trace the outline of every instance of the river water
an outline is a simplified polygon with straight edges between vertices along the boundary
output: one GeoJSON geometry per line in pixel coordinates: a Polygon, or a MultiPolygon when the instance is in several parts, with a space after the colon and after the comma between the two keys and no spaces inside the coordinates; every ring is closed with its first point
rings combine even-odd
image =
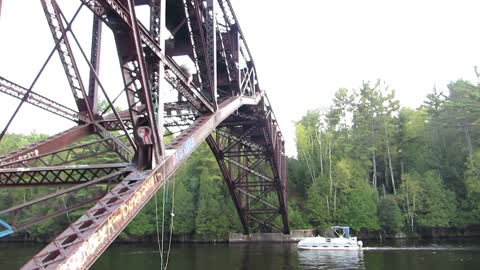
{"type": "MultiPolygon", "coordinates": [[[[295,244],[175,244],[171,249],[168,264],[168,269],[175,270],[182,270],[203,269],[207,270],[246,269],[276,270],[281,269],[386,269],[394,270],[417,269],[453,270],[458,269],[464,270],[469,269],[476,270],[480,269],[480,241],[471,239],[467,240],[425,242],[388,242],[382,244],[365,240],[367,248],[361,251],[328,251],[298,250],[295,244]]],[[[132,244],[128,245],[113,245],[100,258],[91,269],[112,269],[121,270],[160,269],[160,263],[161,259],[156,245],[132,244]]],[[[31,256],[43,246],[36,244],[0,243],[0,270],[17,269],[31,256]]]]}

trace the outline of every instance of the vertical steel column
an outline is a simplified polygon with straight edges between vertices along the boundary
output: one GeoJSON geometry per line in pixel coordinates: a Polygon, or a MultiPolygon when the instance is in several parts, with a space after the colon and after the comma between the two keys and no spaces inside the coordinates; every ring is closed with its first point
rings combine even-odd
{"type": "Polygon", "coordinates": [[[110,2],[118,8],[122,9],[122,13],[128,18],[129,25],[121,24],[115,25],[114,33],[125,86],[129,111],[133,126],[138,150],[136,155],[135,162],[138,167],[142,169],[148,168],[152,166],[152,149],[156,160],[158,161],[163,153],[160,148],[163,142],[163,137],[159,136],[159,132],[153,104],[153,96],[151,91],[149,78],[147,72],[144,53],[141,40],[139,25],[135,13],[134,4],[134,0],[118,0],[110,2]],[[142,139],[139,133],[140,128],[148,131],[147,137],[151,136],[151,143],[142,139]]]}
{"type": "MultiPolygon", "coordinates": [[[[162,0],[151,0],[150,5],[150,34],[151,36],[163,51],[162,43],[160,41],[161,22],[160,21],[162,18],[161,13],[160,15],[162,0]]],[[[152,60],[148,56],[146,60],[147,62],[148,70],[150,78],[151,90],[154,97],[154,106],[157,113],[159,112],[158,108],[158,104],[160,97],[160,66],[159,68],[160,62],[152,60]]]]}
{"type": "Polygon", "coordinates": [[[216,88],[217,81],[216,76],[216,56],[213,56],[213,52],[216,49],[212,47],[217,45],[214,43],[215,37],[212,41],[212,37],[209,33],[211,27],[215,28],[215,18],[212,14],[213,10],[213,2],[211,4],[212,8],[204,5],[204,0],[184,0],[185,10],[188,25],[190,33],[190,40],[192,45],[194,61],[198,72],[198,79],[202,86],[202,90],[211,97],[211,100],[216,108],[216,96],[213,92],[216,88]]]}
{"type": "MultiPolygon", "coordinates": [[[[157,121],[158,132],[159,136],[163,136],[164,132],[163,116],[164,114],[164,102],[162,99],[162,89],[166,86],[165,75],[165,68],[163,64],[154,57],[147,58],[151,83],[151,89],[154,99],[157,121]]],[[[166,21],[166,0],[152,0],[150,4],[150,34],[157,43],[162,51],[165,51],[165,43],[166,35],[165,31],[166,27],[165,25],[166,21]]],[[[159,146],[161,154],[165,152],[163,141],[162,139],[159,146]]]]}
{"type": "Polygon", "coordinates": [[[205,11],[206,40],[207,58],[207,63],[210,81],[210,89],[212,97],[211,101],[216,109],[217,107],[217,54],[216,29],[215,0],[206,0],[207,5],[205,11]]]}
{"type": "MultiPolygon", "coordinates": [[[[251,193],[251,191],[249,188],[249,174],[245,174],[245,175],[242,179],[241,176],[241,171],[239,168],[239,175],[236,177],[240,178],[240,184],[244,183],[244,189],[246,192],[244,195],[244,211],[248,213],[251,209],[251,200],[249,196],[247,194],[251,193]]],[[[243,164],[245,167],[249,167],[248,158],[248,156],[239,156],[238,161],[239,164],[243,164]]],[[[241,146],[241,145],[238,145],[237,147],[236,145],[237,151],[249,151],[244,147],[241,146]]],[[[247,214],[247,222],[251,222],[251,220],[247,214]]]]}
{"type": "Polygon", "coordinates": [[[238,26],[235,24],[231,26],[230,33],[230,39],[232,58],[232,69],[231,73],[232,79],[232,83],[234,86],[234,94],[240,92],[240,82],[240,62],[239,64],[240,56],[239,35],[238,26]]]}
{"type": "MultiPolygon", "coordinates": [[[[160,137],[158,131],[157,122],[155,118],[155,112],[153,106],[153,98],[148,78],[147,71],[145,64],[145,59],[143,54],[143,50],[139,30],[138,22],[136,17],[135,8],[135,4],[133,0],[127,0],[130,17],[132,28],[132,32],[135,44],[135,50],[137,59],[138,69],[140,73],[139,79],[142,86],[144,102],[148,116],[149,124],[151,128],[151,132],[153,136],[153,144],[154,154],[156,158],[157,162],[160,161],[160,158],[163,153],[161,150],[161,145],[163,145],[163,137],[160,137]]],[[[163,114],[158,116],[163,118],[163,114]]],[[[134,127],[135,129],[139,127],[134,127]]]]}
{"type": "Polygon", "coordinates": [[[286,227],[288,230],[288,202],[287,198],[288,194],[288,190],[287,183],[288,183],[286,163],[287,160],[285,154],[285,143],[283,140],[282,142],[281,164],[281,179],[280,177],[281,185],[281,192],[283,196],[284,206],[285,212],[282,216],[282,221],[284,224],[284,228],[286,227]]]}
{"type": "Polygon", "coordinates": [[[102,23],[97,16],[93,15],[92,37],[91,48],[91,58],[90,56],[91,65],[94,70],[90,71],[89,84],[88,101],[91,107],[94,114],[96,114],[98,109],[98,83],[95,77],[94,71],[99,75],[100,61],[101,41],[102,27],[102,23]]]}

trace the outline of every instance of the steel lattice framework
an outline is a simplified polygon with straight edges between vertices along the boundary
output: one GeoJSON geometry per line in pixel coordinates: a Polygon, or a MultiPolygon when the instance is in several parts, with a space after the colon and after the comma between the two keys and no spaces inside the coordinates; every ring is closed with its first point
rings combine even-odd
{"type": "Polygon", "coordinates": [[[50,218],[83,208],[89,209],[25,265],[23,269],[85,269],[91,266],[95,261],[175,171],[202,142],[206,141],[215,156],[239,216],[245,234],[256,231],[289,233],[287,212],[286,165],[284,141],[265,91],[260,88],[253,59],[229,0],[79,0],[79,7],[71,18],[66,18],[61,5],[54,0],[40,0],[55,47],[29,89],[0,76],[0,92],[21,100],[0,136],[0,142],[22,105],[26,103],[73,122],[76,126],[48,138],[0,157],[0,188],[24,186],[62,186],[54,192],[16,206],[0,211],[0,218],[6,221],[10,231],[18,231],[50,218]],[[59,57],[65,75],[76,106],[71,108],[32,90],[50,58],[59,57]],[[124,87],[114,99],[110,98],[99,77],[102,34],[107,31],[113,33],[124,87]],[[72,27],[81,9],[90,10],[93,16],[89,53],[83,49],[72,27]],[[68,205],[54,209],[41,216],[32,216],[29,208],[66,195],[72,197],[68,205]],[[137,6],[149,6],[149,27],[142,24],[136,14],[137,6]],[[193,64],[194,72],[190,72],[174,60],[176,56],[188,56],[193,64]],[[114,163],[89,164],[84,162],[106,155],[115,156],[114,163]],[[91,190],[89,199],[78,200],[74,193],[87,189],[91,190]],[[78,64],[83,61],[88,67],[88,78],[83,77],[78,64]],[[117,102],[124,97],[126,106],[120,110],[117,102]],[[100,98],[108,103],[107,108],[99,109],[100,98]],[[166,136],[174,136],[168,144],[164,143],[166,136]]]}

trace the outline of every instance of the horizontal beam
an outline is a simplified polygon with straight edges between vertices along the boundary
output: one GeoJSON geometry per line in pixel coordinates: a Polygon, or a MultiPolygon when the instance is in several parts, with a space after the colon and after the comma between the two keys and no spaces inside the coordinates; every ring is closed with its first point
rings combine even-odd
{"type": "Polygon", "coordinates": [[[127,163],[115,163],[111,164],[85,165],[57,166],[45,167],[23,168],[0,169],[0,186],[7,187],[26,186],[72,184],[76,184],[89,181],[95,178],[101,177],[126,168],[131,165],[127,163]]]}
{"type": "Polygon", "coordinates": [[[87,136],[93,134],[93,129],[91,125],[87,124],[88,125],[77,126],[69,129],[65,131],[52,136],[46,139],[16,150],[6,155],[0,156],[0,169],[6,164],[38,156],[55,151],[61,149],[66,146],[73,143],[78,140],[87,136]]]}
{"type": "Polygon", "coordinates": [[[22,230],[46,219],[61,215],[68,212],[75,210],[100,198],[96,197],[97,198],[85,199],[75,204],[76,205],[71,205],[53,213],[49,213],[48,215],[40,216],[30,216],[19,221],[19,214],[26,209],[52,199],[65,195],[73,193],[85,188],[98,184],[112,181],[116,183],[123,179],[126,174],[132,171],[132,167],[127,169],[115,172],[102,177],[93,179],[90,181],[86,182],[67,188],[58,190],[54,193],[48,194],[13,207],[0,211],[0,216],[10,215],[11,222],[9,223],[14,229],[14,231],[22,230]]]}
{"type": "Polygon", "coordinates": [[[227,162],[236,166],[239,168],[243,169],[245,171],[249,172],[249,173],[258,177],[262,179],[267,182],[271,182],[275,181],[271,178],[262,174],[243,164],[232,159],[224,157],[226,158],[223,159],[227,161],[227,162]]]}
{"type": "Polygon", "coordinates": [[[24,167],[28,164],[33,164],[33,166],[56,166],[68,164],[83,159],[98,156],[105,153],[113,151],[108,139],[103,139],[91,142],[83,144],[74,146],[59,150],[36,156],[34,156],[20,160],[18,160],[8,163],[3,164],[0,168],[13,168],[24,167]]]}
{"type": "MultiPolygon", "coordinates": [[[[259,151],[264,152],[266,151],[265,147],[249,140],[245,139],[240,139],[241,144],[256,150],[259,151]]],[[[229,138],[233,140],[236,140],[240,138],[236,136],[222,130],[221,129],[217,129],[216,133],[222,136],[222,137],[229,138]]]]}
{"type": "MultiPolygon", "coordinates": [[[[76,111],[50,99],[34,92],[30,91],[28,98],[24,101],[30,104],[59,116],[78,123],[83,122],[89,122],[88,117],[76,111]]],[[[4,78],[0,76],[0,92],[21,100],[25,96],[28,91],[29,90],[4,78]]]]}

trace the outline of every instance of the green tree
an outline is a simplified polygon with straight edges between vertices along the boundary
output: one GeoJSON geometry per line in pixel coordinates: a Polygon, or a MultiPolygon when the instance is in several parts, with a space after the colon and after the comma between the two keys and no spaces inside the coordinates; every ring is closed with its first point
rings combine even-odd
{"type": "Polygon", "coordinates": [[[203,234],[210,233],[219,234],[224,233],[222,223],[221,225],[222,197],[221,193],[216,184],[216,182],[222,180],[217,176],[212,176],[208,168],[203,168],[200,176],[199,205],[197,215],[195,220],[197,233],[203,234]]]}
{"type": "Polygon", "coordinates": [[[423,174],[421,185],[422,187],[422,194],[419,206],[418,222],[421,227],[447,227],[452,224],[456,209],[455,198],[454,193],[446,189],[440,176],[436,171],[429,171],[423,174]]]}
{"type": "Polygon", "coordinates": [[[401,207],[403,211],[405,220],[408,225],[408,228],[413,232],[415,228],[418,209],[422,194],[423,194],[423,190],[420,184],[420,176],[417,172],[412,172],[403,175],[402,183],[399,190],[398,199],[399,197],[401,207]]]}
{"type": "Polygon", "coordinates": [[[175,223],[174,227],[176,233],[184,233],[188,234],[193,232],[195,228],[195,213],[194,197],[191,191],[188,190],[182,178],[177,177],[175,185],[175,223]]]}
{"type": "Polygon", "coordinates": [[[400,144],[401,166],[405,171],[416,171],[423,172],[436,167],[432,160],[433,156],[430,135],[427,124],[431,120],[425,108],[415,110],[408,108],[403,108],[400,112],[400,132],[401,140],[400,144]]]}
{"type": "Polygon", "coordinates": [[[304,217],[304,215],[296,203],[290,201],[288,205],[288,213],[289,223],[290,229],[304,229],[309,227],[309,226],[304,217]]]}
{"type": "Polygon", "coordinates": [[[403,223],[404,225],[402,214],[395,197],[391,195],[387,195],[380,200],[378,208],[379,210],[379,219],[382,229],[386,232],[391,233],[395,233],[399,232],[403,227],[403,223]]]}
{"type": "Polygon", "coordinates": [[[372,187],[364,183],[354,188],[347,196],[347,204],[344,210],[340,219],[341,220],[352,227],[352,229],[357,230],[363,229],[368,230],[376,230],[380,229],[380,226],[378,218],[376,192],[372,187]]]}
{"type": "Polygon", "coordinates": [[[329,226],[333,221],[331,216],[328,196],[325,191],[327,186],[323,183],[326,181],[317,181],[311,185],[308,191],[308,195],[306,203],[307,215],[308,220],[311,225],[317,228],[323,228],[329,226]]]}
{"type": "Polygon", "coordinates": [[[471,159],[466,162],[465,169],[465,187],[467,192],[464,204],[465,204],[463,211],[467,213],[463,214],[466,218],[465,223],[476,223],[480,218],[480,161],[480,151],[476,151],[471,159]]]}

